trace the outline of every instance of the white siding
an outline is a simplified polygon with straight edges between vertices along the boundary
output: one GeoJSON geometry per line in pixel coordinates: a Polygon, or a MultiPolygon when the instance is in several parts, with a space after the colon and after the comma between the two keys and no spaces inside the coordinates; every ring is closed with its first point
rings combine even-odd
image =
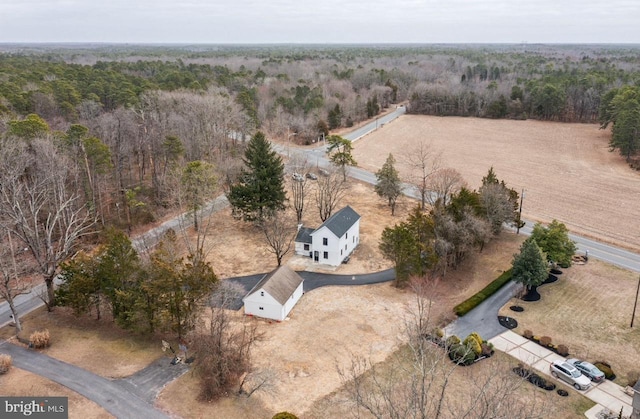
{"type": "Polygon", "coordinates": [[[313,251],[319,251],[319,263],[334,266],[339,266],[345,258],[352,253],[359,243],[359,220],[357,220],[350,228],[343,237],[337,238],[326,226],[312,233],[313,241],[313,251]],[[328,258],[324,259],[324,252],[328,253],[328,258]],[[324,238],[327,238],[327,246],[324,245],[324,238]]]}
{"type": "Polygon", "coordinates": [[[311,244],[305,244],[309,246],[309,250],[304,250],[305,243],[297,242],[295,242],[295,253],[299,255],[307,256],[307,258],[312,250],[311,248],[311,244]]]}
{"type": "Polygon", "coordinates": [[[283,316],[284,307],[263,289],[259,289],[252,294],[244,298],[244,306],[245,314],[281,321],[287,316],[283,316]],[[262,292],[265,295],[261,295],[262,292]]]}
{"type": "Polygon", "coordinates": [[[300,283],[300,284],[285,304],[283,308],[283,319],[286,318],[293,308],[298,301],[299,301],[303,294],[303,282],[300,283]]]}

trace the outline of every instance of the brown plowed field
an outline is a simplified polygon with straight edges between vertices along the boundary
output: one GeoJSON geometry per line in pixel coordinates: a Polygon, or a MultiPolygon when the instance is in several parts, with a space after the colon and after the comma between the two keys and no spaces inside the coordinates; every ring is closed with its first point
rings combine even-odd
{"type": "Polygon", "coordinates": [[[564,223],[574,233],[594,238],[636,251],[640,250],[640,173],[632,170],[618,153],[609,151],[610,132],[592,124],[575,124],[534,121],[492,120],[487,119],[406,115],[355,142],[354,156],[360,167],[375,172],[381,167],[389,153],[393,153],[403,180],[409,180],[410,171],[406,163],[406,157],[421,139],[432,146],[432,150],[443,153],[441,167],[450,167],[459,170],[471,189],[477,189],[489,168],[493,166],[497,176],[519,192],[524,188],[523,218],[544,222],[556,219],[564,223]]]}

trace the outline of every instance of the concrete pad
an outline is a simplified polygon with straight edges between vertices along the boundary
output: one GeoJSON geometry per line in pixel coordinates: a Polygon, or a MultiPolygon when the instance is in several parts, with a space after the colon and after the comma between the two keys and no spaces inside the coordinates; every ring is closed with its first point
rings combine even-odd
{"type": "Polygon", "coordinates": [[[531,365],[541,359],[534,354],[520,347],[518,347],[508,352],[508,354],[528,365],[531,365]]]}
{"type": "Polygon", "coordinates": [[[500,336],[515,344],[519,346],[524,344],[531,341],[519,335],[514,332],[509,330],[501,334],[500,336]]]}
{"type": "Polygon", "coordinates": [[[606,379],[605,381],[597,385],[599,389],[618,399],[622,402],[630,406],[632,405],[632,397],[625,393],[623,388],[617,384],[612,382],[606,379]]]}
{"type": "Polygon", "coordinates": [[[531,365],[533,368],[545,374],[550,376],[550,361],[549,361],[545,359],[539,359],[538,361],[531,365]]]}
{"type": "Polygon", "coordinates": [[[508,353],[508,352],[517,347],[517,345],[510,341],[500,335],[488,340],[490,341],[489,342],[494,345],[495,349],[508,353]]]}
{"type": "Polygon", "coordinates": [[[597,419],[597,414],[604,409],[604,406],[600,405],[601,404],[597,404],[585,412],[585,416],[589,419],[597,419]]]}
{"type": "Polygon", "coordinates": [[[546,358],[549,354],[553,354],[553,352],[543,347],[532,341],[528,341],[522,345],[523,348],[541,358],[546,358]]]}
{"type": "Polygon", "coordinates": [[[631,406],[627,404],[607,393],[603,391],[597,387],[593,387],[587,391],[585,395],[590,399],[614,412],[619,412],[622,407],[623,411],[623,415],[630,415],[632,411],[631,406]]]}

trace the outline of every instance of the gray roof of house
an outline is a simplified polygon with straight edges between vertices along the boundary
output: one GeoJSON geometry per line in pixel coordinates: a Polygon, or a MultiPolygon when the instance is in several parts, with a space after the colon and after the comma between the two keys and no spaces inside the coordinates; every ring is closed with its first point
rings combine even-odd
{"type": "Polygon", "coordinates": [[[315,229],[307,227],[301,227],[298,231],[296,238],[295,237],[295,242],[312,244],[311,232],[312,234],[315,229]]]}
{"type": "MultiPolygon", "coordinates": [[[[637,380],[633,388],[634,388],[634,390],[640,393],[640,379],[638,380],[637,380]]],[[[640,406],[637,407],[640,408],[640,406]]]]}
{"type": "Polygon", "coordinates": [[[281,304],[284,305],[298,287],[303,281],[303,280],[297,273],[287,266],[282,265],[270,273],[265,275],[249,292],[245,298],[261,289],[263,289],[281,304]]]}
{"type": "Polygon", "coordinates": [[[349,205],[334,214],[321,225],[316,231],[326,226],[336,237],[340,238],[348,231],[351,226],[360,219],[360,215],[355,212],[349,205]]]}

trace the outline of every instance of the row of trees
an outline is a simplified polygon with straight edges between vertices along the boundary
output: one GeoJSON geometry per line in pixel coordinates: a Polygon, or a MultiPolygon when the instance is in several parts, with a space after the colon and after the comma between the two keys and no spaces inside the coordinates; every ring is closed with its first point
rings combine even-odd
{"type": "MultiPolygon", "coordinates": [[[[380,244],[380,248],[384,256],[394,262],[396,271],[396,284],[403,287],[412,276],[422,277],[428,273],[438,272],[444,277],[448,267],[456,267],[475,248],[481,250],[490,239],[499,233],[504,223],[518,223],[518,194],[497,178],[492,167],[482,181],[482,186],[476,191],[467,189],[462,183],[447,184],[445,188],[437,187],[442,185],[440,176],[436,174],[430,181],[433,186],[431,197],[433,205],[428,212],[419,207],[415,208],[406,221],[384,229],[380,244]]],[[[378,182],[378,191],[382,190],[384,182],[378,182]]],[[[456,179],[448,174],[444,173],[447,179],[456,179]]],[[[391,160],[387,159],[387,166],[391,166],[391,160]]],[[[384,172],[378,173],[379,179],[384,172]]]]}
{"type": "Polygon", "coordinates": [[[115,321],[123,328],[151,334],[156,332],[175,333],[181,338],[194,328],[203,304],[207,302],[218,282],[212,268],[201,253],[189,254],[183,259],[176,232],[170,230],[152,253],[144,258],[140,257],[125,234],[117,230],[107,230],[105,236],[104,243],[90,254],[81,253],[61,266],[61,283],[57,291],[58,303],[72,308],[77,315],[94,313],[97,319],[101,319],[102,311],[106,308],[115,321]]]}

